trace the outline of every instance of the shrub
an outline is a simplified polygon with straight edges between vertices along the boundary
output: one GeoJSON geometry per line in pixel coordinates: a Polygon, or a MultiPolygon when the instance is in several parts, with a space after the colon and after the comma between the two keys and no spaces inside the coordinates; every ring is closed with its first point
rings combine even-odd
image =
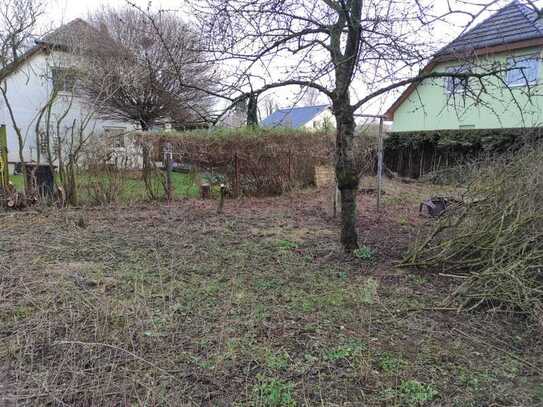
{"type": "Polygon", "coordinates": [[[83,180],[82,185],[86,193],[88,199],[88,203],[92,205],[103,205],[118,202],[125,184],[126,179],[124,171],[110,165],[106,165],[102,166],[94,166],[89,168],[84,179],[83,180]]]}

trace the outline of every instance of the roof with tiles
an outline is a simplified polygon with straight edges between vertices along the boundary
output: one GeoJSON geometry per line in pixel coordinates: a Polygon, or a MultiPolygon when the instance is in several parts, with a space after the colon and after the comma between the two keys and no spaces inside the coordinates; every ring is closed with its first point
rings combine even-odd
{"type": "Polygon", "coordinates": [[[491,16],[474,27],[461,35],[448,45],[438,52],[436,56],[452,55],[457,54],[465,54],[474,50],[507,44],[533,39],[543,38],[543,21],[540,14],[532,8],[522,3],[518,0],[515,0],[491,16]]]}

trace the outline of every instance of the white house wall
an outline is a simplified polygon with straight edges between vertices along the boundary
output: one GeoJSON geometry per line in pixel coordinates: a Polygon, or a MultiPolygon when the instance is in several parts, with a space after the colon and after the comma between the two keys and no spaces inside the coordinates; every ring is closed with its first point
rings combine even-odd
{"type": "MultiPolygon", "coordinates": [[[[24,140],[24,160],[28,162],[37,159],[36,125],[40,110],[46,105],[52,90],[51,74],[49,70],[51,66],[68,66],[73,65],[66,53],[54,52],[47,55],[42,51],[32,57],[7,78],[7,95],[18,126],[21,130],[24,140]]],[[[52,127],[56,128],[57,119],[66,111],[71,100],[72,104],[67,115],[61,122],[61,132],[66,126],[71,127],[75,121],[79,125],[83,119],[91,113],[93,117],[84,131],[85,136],[92,132],[97,135],[102,134],[105,127],[121,127],[131,131],[134,127],[128,123],[100,119],[93,114],[93,107],[80,98],[74,97],[70,94],[60,94],[53,106],[51,117],[52,127]]],[[[0,124],[6,124],[8,147],[8,161],[12,163],[19,162],[18,139],[4,100],[0,97],[0,124]]],[[[40,121],[45,124],[45,117],[40,121]]]]}
{"type": "Polygon", "coordinates": [[[315,129],[322,129],[324,122],[328,122],[335,127],[336,125],[335,117],[333,115],[330,109],[326,109],[318,115],[304,125],[304,128],[308,130],[315,129]]]}

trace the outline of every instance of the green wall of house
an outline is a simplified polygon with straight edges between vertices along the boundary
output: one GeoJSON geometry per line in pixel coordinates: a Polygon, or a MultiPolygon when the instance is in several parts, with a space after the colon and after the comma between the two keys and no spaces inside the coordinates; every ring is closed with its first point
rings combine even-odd
{"type": "MultiPolygon", "coordinates": [[[[485,91],[480,96],[482,103],[476,104],[473,99],[457,95],[453,98],[445,89],[445,79],[428,80],[420,84],[417,88],[399,107],[394,114],[393,131],[399,132],[406,131],[421,131],[451,129],[482,129],[505,128],[538,127],[543,125],[543,61],[539,61],[538,83],[529,87],[523,86],[507,88],[499,78],[494,77],[485,79],[485,91]]],[[[542,49],[525,49],[512,53],[489,56],[478,60],[474,65],[487,66],[493,63],[499,64],[502,68],[506,66],[507,58],[513,56],[518,57],[537,54],[541,57],[542,49]]],[[[446,72],[448,68],[458,66],[460,62],[447,62],[434,67],[434,72],[446,72]]],[[[472,82],[471,86],[474,90],[482,88],[480,84],[472,82]]]]}

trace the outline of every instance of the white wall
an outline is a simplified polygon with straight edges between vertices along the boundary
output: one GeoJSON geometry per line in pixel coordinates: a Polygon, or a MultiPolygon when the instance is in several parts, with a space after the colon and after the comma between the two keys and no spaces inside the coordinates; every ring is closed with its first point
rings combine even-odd
{"type": "Polygon", "coordinates": [[[304,129],[310,130],[315,129],[315,130],[322,129],[325,122],[331,123],[331,125],[335,127],[336,125],[335,117],[333,115],[330,109],[326,109],[310,121],[304,125],[304,129]]]}
{"type": "MultiPolygon", "coordinates": [[[[52,89],[50,69],[53,66],[73,67],[77,62],[66,53],[54,52],[47,54],[40,52],[32,57],[6,79],[7,91],[7,96],[14,113],[18,127],[20,128],[24,139],[24,161],[37,160],[36,125],[40,111],[48,102],[52,89]]],[[[61,123],[61,133],[73,125],[74,121],[79,125],[90,113],[92,118],[85,130],[85,134],[93,133],[98,136],[102,134],[105,127],[120,127],[131,131],[134,127],[129,123],[103,120],[95,116],[93,106],[80,97],[74,96],[70,93],[61,93],[53,105],[51,119],[51,123],[56,123],[63,113],[68,109],[68,113],[61,123]]],[[[8,147],[8,162],[19,162],[19,149],[17,136],[4,100],[0,96],[0,124],[6,124],[8,147]]],[[[45,120],[41,119],[42,130],[45,126],[45,120]]]]}

